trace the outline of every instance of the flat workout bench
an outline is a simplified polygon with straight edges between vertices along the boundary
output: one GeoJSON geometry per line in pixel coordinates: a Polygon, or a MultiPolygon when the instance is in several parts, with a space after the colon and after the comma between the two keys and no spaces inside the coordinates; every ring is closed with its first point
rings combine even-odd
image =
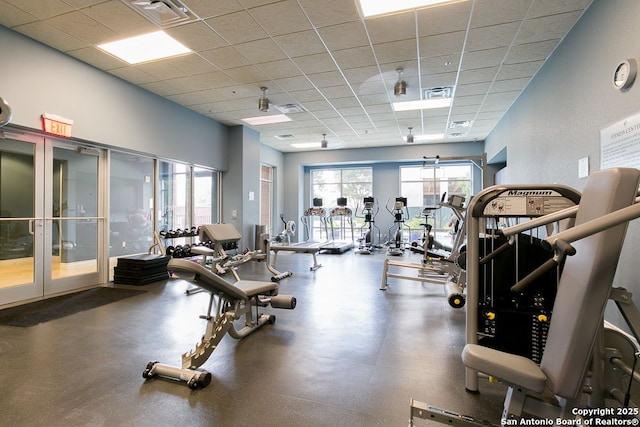
{"type": "Polygon", "coordinates": [[[264,325],[275,322],[275,315],[268,315],[259,312],[259,307],[271,306],[273,308],[294,309],[296,305],[296,297],[290,296],[278,295],[279,285],[275,282],[241,280],[231,283],[196,262],[173,258],[168,264],[168,268],[177,277],[191,282],[210,294],[210,299],[207,315],[199,316],[207,321],[206,331],[196,348],[182,355],[182,368],[165,365],[158,362],[149,362],[143,373],[143,378],[147,379],[156,376],[185,381],[190,388],[206,387],[211,382],[211,373],[197,369],[205,363],[227,332],[235,339],[242,339],[264,325]],[[244,328],[236,329],[234,322],[245,315],[244,328]],[[211,312],[215,304],[215,315],[211,312]]]}

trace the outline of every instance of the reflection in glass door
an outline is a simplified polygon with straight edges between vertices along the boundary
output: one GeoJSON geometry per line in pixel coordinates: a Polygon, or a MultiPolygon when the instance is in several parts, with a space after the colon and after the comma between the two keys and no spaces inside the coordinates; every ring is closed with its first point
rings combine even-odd
{"type": "Polygon", "coordinates": [[[56,142],[52,149],[51,177],[47,186],[48,201],[44,204],[50,209],[46,223],[48,237],[51,241],[45,243],[50,249],[50,278],[45,283],[45,295],[58,293],[94,285],[100,282],[99,273],[99,253],[103,223],[100,206],[99,193],[99,171],[101,154],[99,150],[80,148],[56,142]]]}
{"type": "Polygon", "coordinates": [[[6,137],[0,145],[0,272],[0,305],[9,304],[18,301],[42,296],[42,280],[37,280],[41,276],[42,264],[42,257],[38,256],[38,248],[41,248],[42,228],[42,221],[36,218],[41,217],[36,211],[41,209],[42,205],[36,201],[36,193],[37,171],[42,169],[36,167],[36,159],[42,159],[43,147],[42,138],[33,138],[32,140],[20,141],[6,137]]]}

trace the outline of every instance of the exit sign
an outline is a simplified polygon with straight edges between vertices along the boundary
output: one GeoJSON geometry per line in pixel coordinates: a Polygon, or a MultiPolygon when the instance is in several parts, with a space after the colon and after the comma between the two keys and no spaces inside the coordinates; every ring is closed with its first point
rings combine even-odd
{"type": "Polygon", "coordinates": [[[74,121],[60,116],[46,113],[42,115],[43,123],[43,128],[46,133],[66,137],[71,137],[72,126],[74,121]]]}

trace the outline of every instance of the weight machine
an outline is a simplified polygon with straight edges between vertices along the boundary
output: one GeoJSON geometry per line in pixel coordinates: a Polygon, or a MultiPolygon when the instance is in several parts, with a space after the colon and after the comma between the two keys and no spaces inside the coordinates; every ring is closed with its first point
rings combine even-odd
{"type": "MultiPolygon", "coordinates": [[[[640,312],[631,302],[630,294],[624,288],[611,288],[628,223],[640,215],[640,198],[638,194],[640,171],[628,167],[595,172],[588,178],[578,205],[573,204],[575,192],[567,187],[495,186],[484,190],[469,207],[468,236],[481,236],[468,244],[468,280],[467,343],[461,355],[466,369],[465,390],[477,393],[480,373],[499,380],[508,386],[501,423],[518,424],[517,419],[526,414],[563,424],[597,425],[599,421],[610,421],[599,415],[613,399],[619,401],[614,405],[633,406],[635,410],[609,412],[618,425],[638,425],[637,403],[631,402],[632,383],[640,381],[636,366],[639,353],[640,312]],[[549,231],[537,240],[548,253],[546,261],[534,268],[525,268],[517,274],[515,284],[507,279],[506,285],[514,299],[524,303],[523,295],[540,292],[540,281],[545,282],[549,276],[559,276],[551,309],[547,310],[547,300],[533,299],[537,313],[531,313],[532,321],[540,323],[537,333],[544,336],[539,362],[535,362],[536,350],[523,356],[504,346],[508,343],[494,342],[489,346],[481,345],[486,325],[481,319],[487,318],[482,299],[483,288],[489,288],[482,278],[493,278],[498,260],[523,243],[521,233],[539,229],[549,231]],[[502,228],[500,240],[484,235],[487,221],[510,215],[529,216],[531,212],[538,213],[537,218],[502,228]],[[633,336],[603,322],[607,300],[614,300],[633,336]],[[575,409],[586,402],[588,408],[595,408],[596,419],[577,419],[575,409]],[[485,242],[491,250],[482,252],[485,242]]],[[[461,426],[497,425],[437,408],[412,400],[410,426],[415,417],[461,426]]],[[[495,310],[492,321],[504,317],[502,312],[495,310]]],[[[496,334],[501,325],[494,323],[496,334]]]]}
{"type": "MultiPolygon", "coordinates": [[[[422,225],[425,229],[423,236],[422,248],[418,250],[416,245],[411,249],[422,254],[421,263],[407,262],[385,259],[380,290],[387,290],[388,277],[444,285],[447,295],[448,302],[452,308],[460,308],[464,306],[465,302],[464,292],[466,276],[466,270],[464,247],[466,231],[464,224],[464,197],[452,195],[445,203],[446,194],[441,198],[440,207],[449,207],[460,221],[454,240],[453,246],[443,251],[444,245],[437,245],[441,249],[436,251],[433,237],[431,233],[432,226],[428,223],[427,218],[430,213],[425,214],[425,221],[422,225]],[[396,272],[390,272],[390,267],[406,268],[418,270],[416,275],[407,275],[396,272]]],[[[426,208],[429,212],[434,208],[426,208]]]]}

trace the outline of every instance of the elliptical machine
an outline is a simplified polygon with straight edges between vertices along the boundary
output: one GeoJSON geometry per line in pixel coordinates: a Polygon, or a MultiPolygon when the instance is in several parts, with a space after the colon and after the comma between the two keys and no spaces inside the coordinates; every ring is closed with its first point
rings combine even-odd
{"type": "Polygon", "coordinates": [[[355,253],[370,255],[375,249],[379,248],[380,236],[380,229],[375,224],[375,217],[379,211],[379,207],[376,203],[374,197],[364,197],[363,201],[364,205],[360,216],[358,213],[359,204],[356,206],[355,217],[363,219],[364,223],[360,230],[359,246],[355,253]],[[377,230],[377,241],[374,236],[374,230],[377,230]]]}
{"type": "Polygon", "coordinates": [[[389,229],[388,235],[389,239],[387,243],[388,248],[387,251],[387,255],[399,256],[403,254],[404,250],[404,245],[403,230],[405,221],[409,218],[409,214],[407,206],[407,197],[396,197],[395,202],[392,209],[389,208],[389,200],[385,207],[394,218],[394,223],[389,229]],[[395,227],[395,232],[392,231],[395,227]]]}

